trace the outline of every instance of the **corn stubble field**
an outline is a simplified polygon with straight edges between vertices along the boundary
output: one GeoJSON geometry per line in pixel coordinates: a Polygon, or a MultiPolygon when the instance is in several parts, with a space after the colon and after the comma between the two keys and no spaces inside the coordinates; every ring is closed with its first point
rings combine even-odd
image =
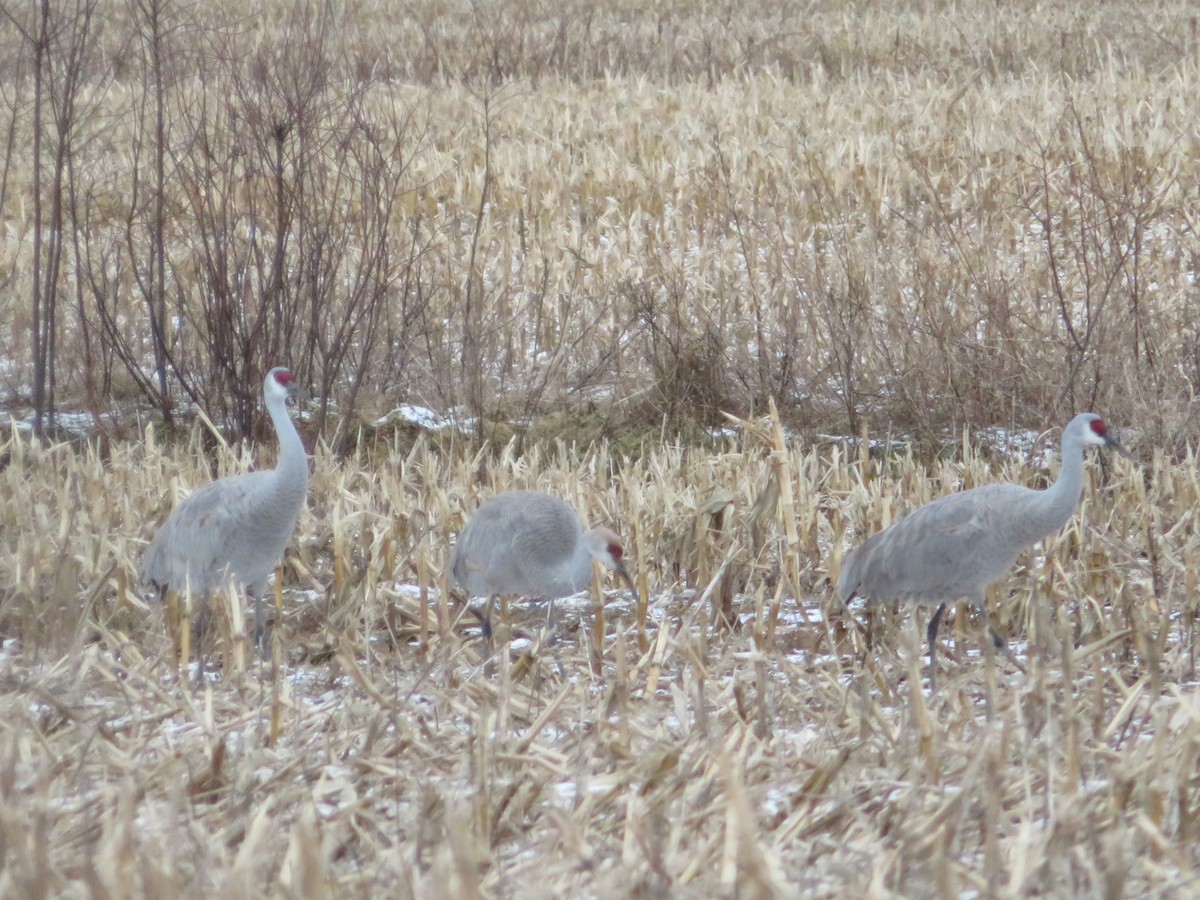
{"type": "MultiPolygon", "coordinates": [[[[1197,693],[1197,345],[1198,34],[1187,3],[838,5],[414,3],[387,11],[369,3],[303,7],[245,20],[241,6],[104,8],[80,88],[63,267],[37,266],[34,151],[20,28],[5,32],[5,101],[14,112],[2,183],[0,400],[23,417],[44,320],[30,317],[34,282],[57,286],[55,403],[84,413],[103,439],[38,443],[14,427],[0,445],[0,891],[8,896],[784,897],[789,896],[1193,896],[1200,887],[1200,697],[1197,693]],[[215,476],[273,464],[273,442],[215,443],[205,425],[157,426],[154,367],[163,362],[188,399],[246,432],[233,391],[253,405],[266,367],[286,361],[317,395],[300,424],[314,461],[308,503],[285,561],[271,663],[258,664],[225,620],[204,688],[180,671],[162,608],[140,593],[134,577],[152,532],[187,491],[215,476]],[[925,501],[996,479],[1043,487],[1057,470],[1057,427],[1083,408],[1102,412],[1135,459],[1090,456],[1083,505],[1068,527],[1025,556],[989,596],[993,619],[1027,665],[1025,676],[980,646],[981,628],[961,610],[946,624],[938,693],[925,689],[922,612],[838,608],[831,588],[847,548],[925,501]],[[545,603],[512,603],[494,659],[444,571],[454,536],[483,497],[526,486],[555,492],[625,537],[638,588],[558,602],[556,640],[543,633],[545,603]],[[156,9],[181,71],[165,79],[165,203],[154,216],[133,186],[147,184],[146,74],[126,56],[156,9]],[[480,430],[417,434],[375,422],[402,400],[475,419],[480,430]],[[992,452],[983,425],[1042,431],[1027,453],[992,452]]],[[[4,4],[11,21],[28,24],[26,6],[4,4]]]]}

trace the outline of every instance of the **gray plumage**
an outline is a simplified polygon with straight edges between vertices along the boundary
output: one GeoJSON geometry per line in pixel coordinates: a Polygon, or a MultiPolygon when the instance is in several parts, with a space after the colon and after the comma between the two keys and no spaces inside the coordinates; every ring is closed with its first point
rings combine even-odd
{"type": "Polygon", "coordinates": [[[583,590],[591,583],[593,558],[617,573],[633,590],[633,583],[623,560],[624,550],[618,536],[608,528],[598,527],[585,531],[576,511],[562,499],[541,492],[517,491],[499,494],[482,504],[461,532],[448,564],[455,581],[473,596],[507,595],[554,600],[583,590]]]}
{"type": "Polygon", "coordinates": [[[305,500],[308,476],[308,463],[303,443],[287,412],[286,399],[298,393],[298,386],[287,368],[272,368],[264,382],[264,401],[280,443],[277,467],[218,479],[194,491],[181,502],[158,531],[145,556],[140,575],[142,581],[156,586],[161,593],[190,591],[203,601],[209,594],[232,585],[250,590],[255,599],[256,639],[265,651],[263,598],[268,589],[268,578],[279,562],[294,531],[305,500]]]}
{"type": "MultiPolygon", "coordinates": [[[[1076,509],[1082,496],[1084,473],[1084,448],[1089,445],[1107,446],[1126,453],[1109,435],[1099,415],[1081,412],[1063,430],[1061,468],[1055,483],[1043,491],[1012,484],[988,485],[942,498],[923,506],[861,544],[845,557],[836,593],[844,604],[857,595],[873,602],[895,601],[938,606],[928,629],[931,672],[934,668],[937,627],[947,604],[965,598],[979,610],[987,623],[985,589],[1009,571],[1020,553],[1040,539],[1064,527],[1076,509]]],[[[996,646],[1007,654],[1007,645],[987,624],[996,646]]]]}

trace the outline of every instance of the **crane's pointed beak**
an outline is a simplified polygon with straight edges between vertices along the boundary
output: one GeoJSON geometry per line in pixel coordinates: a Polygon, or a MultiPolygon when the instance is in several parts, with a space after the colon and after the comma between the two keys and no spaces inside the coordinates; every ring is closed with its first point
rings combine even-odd
{"type": "Polygon", "coordinates": [[[311,401],[311,394],[302,386],[296,380],[289,382],[287,387],[288,399],[292,400],[294,404],[299,405],[302,403],[307,403],[311,401]]]}
{"type": "Polygon", "coordinates": [[[623,559],[617,561],[614,567],[614,571],[625,583],[632,592],[636,593],[636,588],[623,559]]]}
{"type": "Polygon", "coordinates": [[[1106,434],[1104,438],[1105,443],[1104,446],[1118,453],[1128,459],[1132,459],[1132,455],[1119,443],[1113,438],[1106,434]]]}

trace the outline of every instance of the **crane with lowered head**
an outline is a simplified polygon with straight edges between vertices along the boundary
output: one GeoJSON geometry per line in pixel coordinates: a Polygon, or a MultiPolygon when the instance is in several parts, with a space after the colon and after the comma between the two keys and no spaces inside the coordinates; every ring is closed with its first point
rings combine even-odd
{"type": "Polygon", "coordinates": [[[561,498],[537,491],[515,491],[498,494],[483,503],[462,530],[448,564],[454,580],[474,596],[488,596],[488,606],[482,622],[486,633],[490,634],[490,616],[495,597],[503,595],[555,599],[583,591],[591,581],[594,559],[622,578],[632,591],[634,586],[624,561],[624,548],[617,534],[604,526],[585,530],[575,510],[561,498]]]}

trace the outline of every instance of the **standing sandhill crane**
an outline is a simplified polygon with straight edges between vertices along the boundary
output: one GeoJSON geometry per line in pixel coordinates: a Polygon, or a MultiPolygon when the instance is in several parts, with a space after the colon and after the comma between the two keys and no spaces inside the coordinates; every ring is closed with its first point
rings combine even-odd
{"type": "Polygon", "coordinates": [[[927,628],[932,689],[935,685],[935,658],[937,629],[947,604],[965,598],[980,611],[994,643],[1018,668],[1022,668],[989,621],[984,597],[987,587],[1011,569],[1021,551],[1066,525],[1082,498],[1085,446],[1090,445],[1108,446],[1128,457],[1128,453],[1111,437],[1099,415],[1081,412],[1063,430],[1061,470],[1054,484],[1042,491],[1011,484],[989,484],[930,502],[868,539],[846,557],[836,589],[843,604],[858,595],[874,603],[889,600],[938,606],[927,628]]]}
{"type": "Polygon", "coordinates": [[[489,597],[483,624],[485,632],[490,634],[490,616],[495,596],[503,595],[545,598],[551,601],[583,590],[591,583],[593,558],[620,576],[633,591],[633,583],[623,561],[624,549],[617,534],[602,526],[585,531],[575,510],[565,500],[533,490],[501,493],[482,504],[461,533],[448,564],[456,582],[473,595],[489,597]]]}
{"type": "MultiPolygon", "coordinates": [[[[180,503],[157,533],[145,557],[140,575],[142,581],[158,587],[161,599],[169,591],[180,593],[189,590],[205,604],[210,593],[230,585],[247,588],[255,599],[255,640],[264,656],[266,651],[263,598],[268,588],[268,578],[280,560],[296,526],[305,499],[309,468],[303,443],[287,412],[286,399],[301,392],[289,369],[277,366],[268,373],[264,382],[265,405],[279,440],[280,451],[276,468],[221,478],[194,491],[180,503]]],[[[206,618],[206,606],[201,606],[200,623],[206,618]]]]}

